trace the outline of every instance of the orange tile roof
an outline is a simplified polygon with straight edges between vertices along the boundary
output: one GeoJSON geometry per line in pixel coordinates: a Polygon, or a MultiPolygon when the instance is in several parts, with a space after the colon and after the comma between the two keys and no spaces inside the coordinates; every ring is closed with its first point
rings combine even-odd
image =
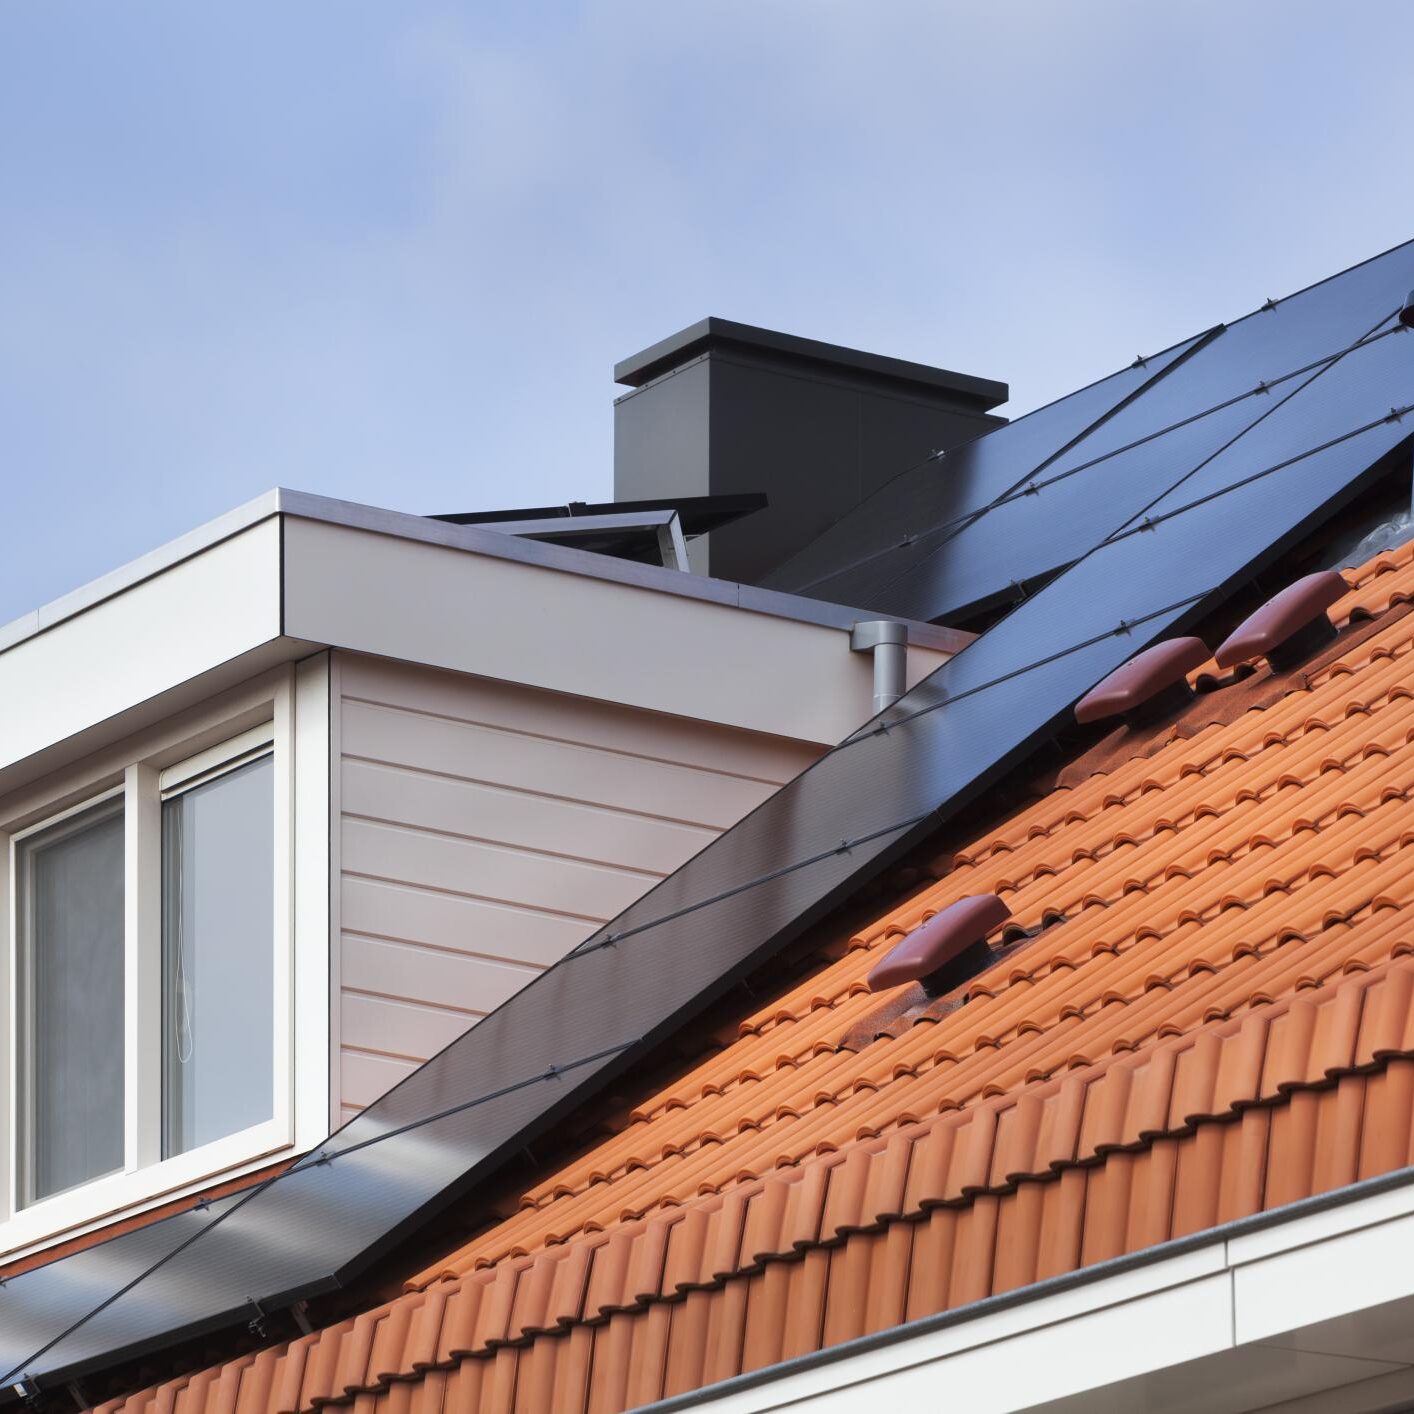
{"type": "Polygon", "coordinates": [[[1414,599],[1414,543],[1360,568],[1335,620],[1377,619],[1284,680],[1204,694],[1183,721],[1133,755],[1097,749],[1098,764],[949,857],[941,878],[826,956],[804,981],[741,1022],[737,1037],[622,1117],[620,1130],[525,1193],[520,1209],[420,1273],[393,1302],[314,1335],[153,1388],[103,1410],[258,1414],[352,1404],[359,1413],[467,1408],[609,1414],[1410,1164],[1414,1145],[1414,616],[1391,608],[1414,599]],[[996,891],[1031,938],[967,984],[965,1006],[869,994],[862,979],[898,937],[962,895],[996,891]]]}

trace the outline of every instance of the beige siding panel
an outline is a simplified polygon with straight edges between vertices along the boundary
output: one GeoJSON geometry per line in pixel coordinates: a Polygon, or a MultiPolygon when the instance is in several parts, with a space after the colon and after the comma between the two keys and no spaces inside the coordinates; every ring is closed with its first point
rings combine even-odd
{"type": "Polygon", "coordinates": [[[602,920],[616,915],[652,884],[657,876],[529,852],[498,845],[346,817],[342,829],[343,869],[348,872],[509,903],[530,905],[602,920]]]}
{"type": "Polygon", "coordinates": [[[341,1055],[341,1081],[343,1105],[363,1108],[414,1071],[420,1062],[363,1053],[344,1046],[341,1055]]]}
{"type": "Polygon", "coordinates": [[[434,716],[414,716],[407,709],[356,701],[347,701],[344,715],[345,757],[433,772],[447,772],[463,779],[704,826],[713,834],[735,821],[777,789],[774,782],[718,772],[578,742],[434,716]]]}
{"type": "Polygon", "coordinates": [[[810,763],[818,750],[771,737],[464,675],[339,654],[340,975],[340,1113],[351,1115],[506,999],[810,763]]]}
{"type": "Polygon", "coordinates": [[[578,742],[608,750],[680,763],[709,771],[736,774],[780,785],[819,756],[822,749],[792,740],[545,691],[359,655],[343,655],[345,698],[363,699],[521,732],[578,742]]]}
{"type": "MultiPolygon", "coordinates": [[[[484,1014],[499,1005],[528,982],[540,969],[497,962],[456,952],[423,948],[413,945],[347,935],[344,941],[342,987],[396,998],[407,994],[407,978],[416,977],[419,994],[447,1007],[484,1014]]],[[[380,1050],[398,1050],[363,1039],[358,1044],[380,1050]]]]}
{"type": "Polygon", "coordinates": [[[342,780],[342,806],[345,815],[432,830],[474,840],[483,840],[595,863],[666,874],[704,847],[718,831],[620,812],[498,786],[344,758],[342,780]]]}
{"type": "Polygon", "coordinates": [[[341,1032],[344,1043],[355,1050],[386,1054],[396,1059],[417,1060],[444,1047],[459,1036],[478,1019],[475,1015],[346,991],[342,999],[341,1032]]]}
{"type": "Polygon", "coordinates": [[[341,886],[342,925],[345,931],[463,951],[543,967],[557,960],[595,929],[597,920],[543,912],[378,880],[344,876],[341,886]]]}

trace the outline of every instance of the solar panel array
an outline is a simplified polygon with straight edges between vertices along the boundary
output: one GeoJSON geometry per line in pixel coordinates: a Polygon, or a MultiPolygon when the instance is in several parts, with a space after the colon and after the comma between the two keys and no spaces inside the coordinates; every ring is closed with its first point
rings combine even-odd
{"type": "Polygon", "coordinates": [[[834,573],[812,574],[801,556],[775,586],[886,613],[931,620],[954,618],[998,598],[1015,597],[1014,585],[1032,581],[1074,561],[1119,521],[1143,506],[1176,478],[1254,428],[1328,366],[1311,368],[1380,327],[1389,327],[1414,263],[1411,246],[1404,246],[1160,356],[1156,374],[1061,453],[1043,464],[1033,424],[1060,422],[1079,399],[1089,406],[1109,385],[1121,392],[1125,373],[1042,409],[911,474],[916,494],[962,510],[991,501],[1011,473],[1011,486],[1039,488],[949,532],[917,535],[924,523],[914,523],[912,544],[895,539],[880,549],[874,524],[885,508],[869,501],[830,530],[828,551],[842,567],[834,573]]]}
{"type": "Polygon", "coordinates": [[[343,1282],[571,1110],[981,790],[1055,728],[1077,698],[1137,650],[1197,617],[1365,483],[1379,461],[1408,440],[1414,421],[1389,415],[1414,401],[1414,340],[1401,334],[1359,342],[1388,328],[1414,278],[1414,246],[1407,246],[1140,368],[974,443],[950,511],[980,508],[1036,473],[1087,468],[969,521],[953,536],[889,558],[870,605],[932,618],[1011,583],[1060,570],[1053,580],[850,741],[823,758],[567,957],[360,1115],[326,1146],[331,1162],[306,1164],[238,1208],[233,1199],[162,1221],[11,1280],[0,1292],[0,1367],[48,1381],[109,1364],[136,1351],[228,1324],[343,1282]],[[1141,438],[1295,368],[1357,343],[1347,355],[1148,441],[1141,438]],[[89,1319],[85,1316],[158,1262],[156,1269],[89,1319]]]}

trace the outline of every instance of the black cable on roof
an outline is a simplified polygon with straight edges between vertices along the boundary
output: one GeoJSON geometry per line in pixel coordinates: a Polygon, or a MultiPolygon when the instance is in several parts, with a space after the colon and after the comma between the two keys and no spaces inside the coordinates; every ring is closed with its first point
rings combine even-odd
{"type": "MultiPolygon", "coordinates": [[[[1031,478],[1063,454],[1067,447],[1047,458],[1017,482],[985,504],[944,521],[909,539],[905,546],[892,543],[809,581],[792,592],[801,593],[906,548],[912,548],[943,535],[943,544],[996,509],[1033,494],[1252,397],[1267,393],[1284,383],[1337,361],[1348,354],[1404,330],[1406,326],[1397,325],[1367,335],[1349,346],[1270,380],[1263,380],[1250,389],[1202,409],[1146,435],[1038,481],[1031,478]]],[[[894,474],[874,494],[898,479],[944,457],[935,452],[894,474]]],[[[887,591],[906,571],[902,571],[875,592],[887,591]]],[[[1067,446],[1075,445],[1094,428],[1089,428],[1067,446]]],[[[1156,382],[1167,374],[1167,369],[1155,376],[1156,382]]],[[[1096,426],[1108,419],[1109,414],[1097,421],[1096,426]]]]}
{"type": "MultiPolygon", "coordinates": [[[[1399,315],[1396,308],[1382,317],[1364,334],[1337,352],[1273,380],[1261,380],[1246,392],[1194,414],[1172,425],[1043,481],[1012,488],[1005,498],[998,498],[997,505],[1006,504],[1027,495],[1038,494],[1045,488],[1121,453],[1146,444],[1209,415],[1213,412],[1261,394],[1270,394],[1272,388],[1308,373],[1310,377],[1289,392],[1202,460],[1175,483],[1155,497],[1150,506],[1176,488],[1271,415],[1340,359],[1404,328],[1398,322],[1381,333],[1380,328],[1399,315]]],[[[911,566],[900,570],[875,592],[884,593],[911,571],[911,566]]],[[[1088,552],[1084,558],[1108,542],[1108,537],[1088,552]]],[[[979,517],[995,507],[988,505],[978,513],[979,517]]],[[[1149,505],[1136,514],[1142,515],[1149,505]]]]}
{"type": "MultiPolygon", "coordinates": [[[[93,1307],[0,1378],[0,1386],[20,1381],[33,1388],[38,1387],[26,1368],[70,1336],[254,1199],[278,1183],[311,1168],[335,1162],[342,1157],[529,1087],[617,1054],[639,1043],[642,1038],[635,1038],[493,1090],[331,1153],[322,1149],[305,1155],[289,1167],[267,1178],[243,1193],[213,1218],[93,1307]]],[[[188,1212],[205,1207],[198,1201],[188,1212]]]]}

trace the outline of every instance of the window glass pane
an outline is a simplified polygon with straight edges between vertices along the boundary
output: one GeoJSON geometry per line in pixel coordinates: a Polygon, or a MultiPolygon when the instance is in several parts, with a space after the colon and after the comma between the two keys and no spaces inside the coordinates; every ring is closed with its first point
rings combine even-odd
{"type": "Polygon", "coordinates": [[[124,1155],[124,828],[120,798],[77,815],[20,841],[16,849],[19,938],[18,1077],[21,1202],[33,1202],[122,1167],[124,1155]]]}
{"type": "Polygon", "coordinates": [[[274,838],[273,759],[268,755],[167,800],[163,805],[164,1157],[177,1154],[271,1118],[273,1111],[273,886],[274,838]]]}

